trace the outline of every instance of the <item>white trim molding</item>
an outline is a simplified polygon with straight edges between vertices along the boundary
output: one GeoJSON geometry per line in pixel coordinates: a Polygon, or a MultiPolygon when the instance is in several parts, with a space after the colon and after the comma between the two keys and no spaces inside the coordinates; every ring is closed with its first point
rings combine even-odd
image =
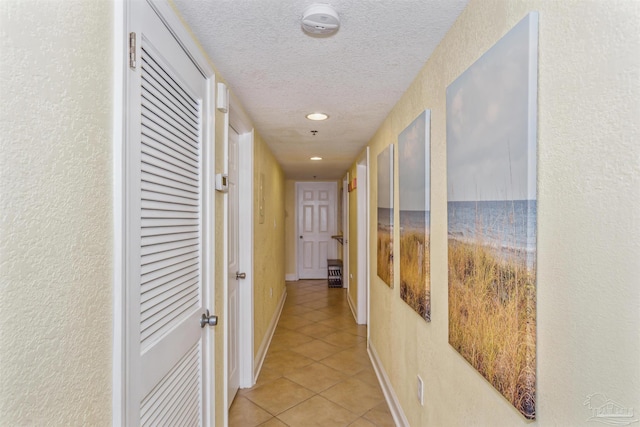
{"type": "Polygon", "coordinates": [[[350,292],[347,292],[347,300],[353,316],[355,322],[357,323],[358,318],[356,305],[353,300],[351,295],[350,292]]]}
{"type": "Polygon", "coordinates": [[[375,349],[370,341],[368,343],[368,353],[387,403],[396,426],[401,427],[411,427],[406,417],[390,381],[375,349]]]}
{"type": "Polygon", "coordinates": [[[292,274],[286,274],[285,277],[285,281],[298,281],[299,279],[298,274],[296,273],[292,274]]]}
{"type": "Polygon", "coordinates": [[[274,334],[287,296],[286,287],[284,291],[268,327],[264,339],[259,348],[254,361],[254,371],[253,373],[254,385],[257,380],[266,356],[266,355],[274,334]]]}

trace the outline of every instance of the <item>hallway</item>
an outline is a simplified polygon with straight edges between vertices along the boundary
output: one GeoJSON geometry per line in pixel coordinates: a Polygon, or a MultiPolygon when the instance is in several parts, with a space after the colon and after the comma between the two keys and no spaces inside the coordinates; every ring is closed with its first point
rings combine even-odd
{"type": "Polygon", "coordinates": [[[355,324],[346,297],[346,289],[328,289],[326,280],[301,280],[297,282],[287,282],[287,298],[276,330],[256,385],[252,388],[239,391],[230,410],[229,427],[280,426],[304,427],[309,426],[395,426],[369,359],[366,348],[366,326],[355,324]]]}

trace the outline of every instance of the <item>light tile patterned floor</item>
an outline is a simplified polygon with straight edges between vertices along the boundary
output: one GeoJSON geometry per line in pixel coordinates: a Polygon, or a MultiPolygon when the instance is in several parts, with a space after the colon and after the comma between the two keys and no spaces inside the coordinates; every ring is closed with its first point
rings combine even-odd
{"type": "Polygon", "coordinates": [[[253,388],[239,391],[230,409],[229,427],[281,426],[304,427],[377,426],[382,427],[395,426],[366,351],[366,328],[355,323],[346,299],[346,289],[328,288],[326,280],[302,280],[295,282],[287,282],[287,299],[257,383],[253,388]]]}

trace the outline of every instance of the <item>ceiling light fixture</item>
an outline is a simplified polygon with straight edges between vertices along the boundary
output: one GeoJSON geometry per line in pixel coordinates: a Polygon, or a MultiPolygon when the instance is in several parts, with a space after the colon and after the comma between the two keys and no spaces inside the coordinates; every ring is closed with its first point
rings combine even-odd
{"type": "Polygon", "coordinates": [[[311,157],[310,160],[315,161],[323,160],[322,159],[322,157],[314,156],[315,157],[311,157]]]}
{"type": "Polygon", "coordinates": [[[329,116],[327,114],[318,112],[314,112],[316,113],[311,113],[306,115],[306,118],[310,120],[319,121],[325,120],[328,119],[329,116]]]}

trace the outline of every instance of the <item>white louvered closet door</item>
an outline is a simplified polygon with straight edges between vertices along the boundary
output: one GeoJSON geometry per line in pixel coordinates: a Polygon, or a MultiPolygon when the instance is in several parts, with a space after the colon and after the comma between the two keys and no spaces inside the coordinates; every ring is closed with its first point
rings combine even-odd
{"type": "Polygon", "coordinates": [[[208,330],[200,328],[199,319],[204,311],[202,258],[203,230],[202,152],[203,148],[203,103],[206,96],[207,81],[146,1],[132,1],[132,25],[136,30],[137,58],[135,69],[130,69],[131,93],[134,97],[131,113],[140,119],[132,128],[130,154],[130,246],[130,306],[129,369],[131,405],[129,423],[145,426],[202,426],[206,419],[204,364],[207,347],[203,345],[208,330]]]}

